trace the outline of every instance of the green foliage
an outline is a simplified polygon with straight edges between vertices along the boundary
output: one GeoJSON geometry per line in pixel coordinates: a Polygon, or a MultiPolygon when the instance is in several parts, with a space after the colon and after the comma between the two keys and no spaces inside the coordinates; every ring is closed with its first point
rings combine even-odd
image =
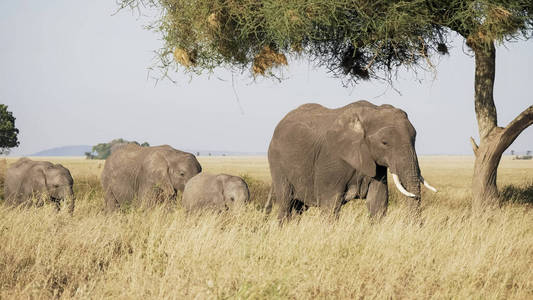
{"type": "Polygon", "coordinates": [[[240,70],[251,69],[254,74],[273,75],[271,68],[286,64],[286,56],[306,56],[318,65],[327,67],[335,75],[352,80],[374,78],[391,78],[400,66],[415,67],[431,67],[431,55],[437,53],[445,54],[450,43],[449,34],[453,31],[465,36],[470,47],[482,46],[493,41],[503,41],[521,37],[530,38],[533,22],[533,1],[529,0],[414,0],[408,1],[386,0],[382,1],[366,0],[138,0],[116,0],[121,8],[147,8],[161,11],[158,19],[149,27],[161,34],[165,42],[164,47],[159,51],[162,68],[166,71],[178,62],[192,72],[211,71],[218,66],[240,70]]]}
{"type": "Polygon", "coordinates": [[[11,112],[7,110],[7,106],[3,104],[0,104],[0,154],[8,154],[11,148],[18,147],[19,143],[17,135],[18,135],[19,131],[15,126],[15,121],[16,119],[11,112]]]}
{"type": "Polygon", "coordinates": [[[100,143],[92,147],[92,152],[86,152],[85,155],[87,159],[106,159],[110,155],[114,148],[123,145],[132,143],[139,145],[143,147],[148,147],[150,146],[148,142],[143,142],[145,143],[140,144],[136,141],[128,141],[124,139],[120,138],[119,139],[115,139],[108,143],[100,143]]]}

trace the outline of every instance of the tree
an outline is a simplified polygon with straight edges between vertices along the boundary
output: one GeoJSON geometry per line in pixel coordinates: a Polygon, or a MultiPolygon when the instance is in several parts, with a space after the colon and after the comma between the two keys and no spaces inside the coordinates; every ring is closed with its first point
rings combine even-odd
{"type": "Polygon", "coordinates": [[[19,145],[18,136],[19,130],[15,126],[15,121],[16,119],[11,112],[7,110],[7,106],[3,104],[0,104],[0,154],[8,154],[11,148],[17,147],[19,145]]]}
{"type": "Polygon", "coordinates": [[[145,142],[141,144],[135,141],[128,141],[124,139],[120,138],[119,139],[115,139],[108,143],[100,143],[92,147],[92,152],[86,152],[85,155],[87,159],[106,159],[112,152],[116,147],[123,145],[129,144],[131,143],[139,145],[143,147],[148,147],[150,146],[148,142],[145,142]]]}
{"type": "Polygon", "coordinates": [[[287,64],[286,55],[307,57],[319,66],[324,66],[347,83],[355,83],[361,79],[382,79],[391,82],[399,68],[404,67],[413,70],[433,68],[432,56],[446,53],[451,42],[450,35],[455,33],[463,37],[466,44],[475,57],[475,94],[474,101],[480,139],[479,146],[472,137],[471,141],[475,157],[474,175],[472,183],[473,199],[476,204],[494,204],[498,202],[498,192],[496,184],[497,170],[502,154],[523,130],[533,123],[533,105],[526,109],[505,127],[499,127],[493,97],[496,45],[514,40],[531,38],[533,29],[533,0],[416,0],[406,1],[387,0],[381,1],[363,0],[174,0],[118,0],[121,8],[130,7],[135,8],[148,7],[161,10],[160,18],[149,27],[162,34],[165,44],[158,52],[164,76],[176,62],[184,66],[188,72],[197,73],[219,67],[243,70],[248,69],[255,75],[275,76],[274,69],[287,64]]]}

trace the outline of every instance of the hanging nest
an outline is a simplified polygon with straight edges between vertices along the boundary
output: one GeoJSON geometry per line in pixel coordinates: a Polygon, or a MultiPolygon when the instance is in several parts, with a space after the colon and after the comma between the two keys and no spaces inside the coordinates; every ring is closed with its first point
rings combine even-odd
{"type": "Polygon", "coordinates": [[[486,45],[496,40],[503,40],[505,36],[514,32],[520,27],[520,20],[516,17],[508,10],[500,6],[488,7],[487,15],[483,23],[479,26],[477,31],[470,34],[467,38],[467,44],[471,47],[477,47],[481,45],[486,45]]]}
{"type": "Polygon", "coordinates": [[[196,51],[188,51],[182,48],[177,47],[174,51],[174,59],[180,64],[188,68],[194,66],[196,62],[196,51]]]}
{"type": "Polygon", "coordinates": [[[299,16],[297,11],[291,9],[286,12],[286,16],[291,23],[294,24],[300,24],[302,21],[300,17],[299,16]]]}
{"type": "Polygon", "coordinates": [[[303,51],[303,47],[302,42],[295,42],[291,44],[291,50],[297,54],[301,54],[303,51]]]}
{"type": "Polygon", "coordinates": [[[510,11],[500,6],[495,6],[490,9],[488,14],[490,19],[495,20],[495,22],[501,22],[499,23],[507,22],[512,15],[510,11]]]}
{"type": "Polygon", "coordinates": [[[207,21],[208,25],[213,29],[215,29],[219,28],[220,24],[219,20],[218,19],[216,14],[214,13],[213,13],[208,16],[207,21]]]}
{"type": "Polygon", "coordinates": [[[261,75],[265,75],[265,72],[275,67],[288,64],[286,57],[283,53],[280,53],[272,49],[268,46],[264,46],[260,53],[255,56],[253,63],[252,70],[255,75],[259,74],[261,75]]]}

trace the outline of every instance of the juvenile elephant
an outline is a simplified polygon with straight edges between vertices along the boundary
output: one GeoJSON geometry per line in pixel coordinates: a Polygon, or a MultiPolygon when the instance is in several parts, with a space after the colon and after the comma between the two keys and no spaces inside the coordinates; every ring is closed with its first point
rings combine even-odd
{"type": "MultiPolygon", "coordinates": [[[[386,211],[388,204],[387,169],[391,172],[395,185],[401,193],[409,198],[414,211],[418,213],[420,202],[420,182],[435,191],[421,176],[415,149],[415,141],[416,133],[405,112],[390,105],[377,106],[367,101],[358,101],[336,109],[329,109],[317,104],[305,104],[290,112],[280,121],[275,130],[268,151],[268,158],[272,179],[272,190],[280,206],[278,217],[280,221],[290,218],[293,209],[300,212],[310,206],[316,206],[337,216],[342,205],[354,197],[366,198],[370,216],[382,216],[386,211]]],[[[271,210],[272,199],[270,196],[266,208],[267,213],[271,210]]]]}
{"type": "Polygon", "coordinates": [[[134,144],[127,144],[118,148],[107,158],[101,178],[107,211],[114,211],[122,205],[136,201],[147,201],[146,205],[175,199],[178,191],[182,192],[187,181],[194,176],[201,172],[202,168],[194,155],[173,148],[167,145],[160,146],[144,147],[134,144]]]}
{"type": "Polygon", "coordinates": [[[29,206],[33,198],[39,201],[36,204],[41,205],[45,202],[54,202],[58,210],[62,200],[69,200],[69,211],[73,213],[74,207],[73,179],[68,169],[60,164],[55,164],[45,161],[36,161],[26,158],[22,158],[10,165],[6,172],[4,188],[6,203],[16,206],[21,205],[29,206]]]}
{"type": "Polygon", "coordinates": [[[218,174],[200,173],[188,181],[183,192],[182,203],[187,212],[195,211],[205,208],[209,208],[221,211],[229,209],[235,205],[243,204],[248,202],[250,196],[248,186],[241,177],[224,174],[218,174]]]}

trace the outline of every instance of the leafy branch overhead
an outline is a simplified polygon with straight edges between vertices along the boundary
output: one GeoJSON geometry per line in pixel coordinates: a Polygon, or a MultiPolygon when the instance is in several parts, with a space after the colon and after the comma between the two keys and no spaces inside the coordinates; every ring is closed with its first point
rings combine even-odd
{"type": "Polygon", "coordinates": [[[166,43],[159,53],[162,67],[167,69],[177,62],[193,72],[210,71],[219,66],[242,70],[249,70],[255,75],[273,75],[272,69],[287,64],[287,56],[306,56],[318,65],[327,67],[334,75],[350,79],[389,78],[401,65],[431,67],[431,56],[436,53],[443,54],[447,53],[450,40],[448,35],[453,31],[465,37],[470,46],[482,47],[489,42],[525,37],[531,34],[533,9],[533,2],[529,0],[473,1],[448,1],[424,0],[402,1],[388,0],[382,1],[362,0],[188,0],[118,0],[119,6],[136,8],[145,7],[161,11],[161,15],[150,27],[161,34],[166,43]]]}

